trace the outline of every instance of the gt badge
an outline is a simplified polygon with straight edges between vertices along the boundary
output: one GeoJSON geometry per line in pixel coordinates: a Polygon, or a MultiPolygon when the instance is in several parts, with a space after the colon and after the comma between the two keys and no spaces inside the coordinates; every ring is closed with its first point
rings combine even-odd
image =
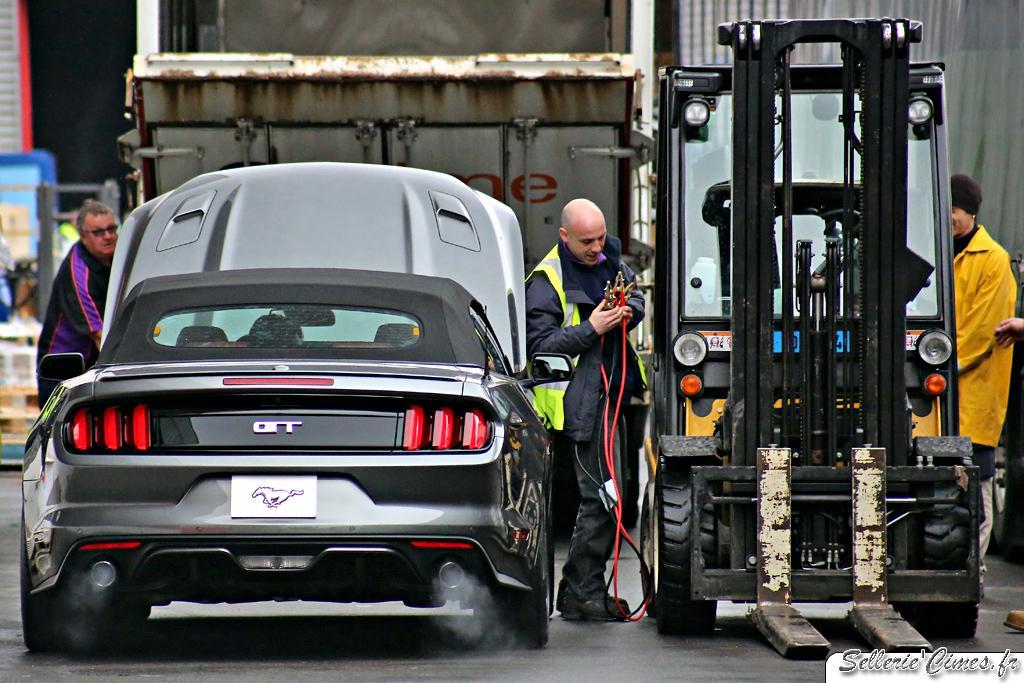
{"type": "Polygon", "coordinates": [[[293,420],[289,421],[255,421],[253,424],[253,432],[260,434],[275,434],[279,433],[279,427],[285,427],[285,433],[290,434],[294,433],[294,429],[302,425],[302,421],[298,420],[293,420]]]}

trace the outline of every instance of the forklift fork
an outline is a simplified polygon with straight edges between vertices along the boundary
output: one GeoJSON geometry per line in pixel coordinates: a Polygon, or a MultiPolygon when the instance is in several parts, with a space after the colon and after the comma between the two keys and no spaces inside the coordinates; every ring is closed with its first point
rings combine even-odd
{"type": "Polygon", "coordinates": [[[886,452],[884,448],[865,447],[852,449],[852,512],[853,516],[852,553],[853,607],[847,616],[856,629],[873,646],[891,652],[932,651],[932,646],[923,636],[899,615],[888,602],[886,571],[887,544],[886,539],[886,452]]]}
{"type": "MultiPolygon", "coordinates": [[[[790,448],[758,448],[757,455],[757,605],[750,615],[755,625],[780,654],[789,658],[818,659],[828,656],[831,643],[791,605],[792,563],[792,485],[790,448]]],[[[888,604],[886,573],[887,550],[886,537],[886,452],[884,448],[853,448],[851,501],[853,518],[852,553],[853,608],[847,616],[854,627],[874,647],[891,652],[932,651],[932,645],[888,604]]]]}
{"type": "Polygon", "coordinates": [[[792,523],[791,448],[757,448],[757,605],[751,613],[752,621],[779,653],[786,657],[806,659],[823,659],[829,654],[830,642],[791,605],[792,556],[792,523]]]}

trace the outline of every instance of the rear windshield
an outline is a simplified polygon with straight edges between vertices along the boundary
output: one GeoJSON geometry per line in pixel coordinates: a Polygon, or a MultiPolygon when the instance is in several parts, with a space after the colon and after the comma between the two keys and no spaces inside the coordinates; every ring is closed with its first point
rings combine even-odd
{"type": "Polygon", "coordinates": [[[408,313],[391,310],[309,304],[284,306],[261,306],[255,305],[186,309],[172,312],[159,319],[152,329],[152,339],[156,344],[167,347],[298,349],[333,348],[398,349],[414,346],[421,341],[421,322],[408,313]]]}
{"type": "Polygon", "coordinates": [[[134,287],[114,315],[109,334],[103,341],[98,365],[203,361],[306,360],[453,364],[485,367],[485,354],[469,311],[476,303],[463,287],[450,279],[406,274],[340,269],[283,269],[215,271],[148,278],[134,287]]]}

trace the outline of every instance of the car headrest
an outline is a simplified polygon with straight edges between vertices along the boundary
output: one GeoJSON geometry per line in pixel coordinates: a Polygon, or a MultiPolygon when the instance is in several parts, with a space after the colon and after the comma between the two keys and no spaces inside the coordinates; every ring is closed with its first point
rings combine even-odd
{"type": "Polygon", "coordinates": [[[301,345],[303,341],[302,331],[298,324],[284,316],[276,314],[265,314],[256,319],[249,330],[249,342],[252,346],[263,347],[279,347],[286,348],[301,345]]]}
{"type": "Polygon", "coordinates": [[[417,338],[417,326],[412,324],[398,323],[384,323],[379,326],[375,334],[374,342],[379,343],[386,343],[398,347],[409,346],[415,342],[417,338]]]}
{"type": "Polygon", "coordinates": [[[175,345],[180,347],[185,346],[192,346],[214,342],[228,342],[226,334],[223,329],[213,326],[193,325],[182,328],[177,337],[175,345]]]}

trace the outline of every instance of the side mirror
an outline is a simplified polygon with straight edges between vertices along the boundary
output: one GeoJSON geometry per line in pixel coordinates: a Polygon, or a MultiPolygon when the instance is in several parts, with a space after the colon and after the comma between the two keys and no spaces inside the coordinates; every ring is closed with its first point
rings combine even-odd
{"type": "Polygon", "coordinates": [[[82,374],[86,371],[84,356],[80,353],[59,353],[45,355],[39,363],[38,374],[42,379],[59,382],[82,374]]]}
{"type": "Polygon", "coordinates": [[[525,388],[531,388],[538,385],[556,382],[569,382],[573,376],[574,370],[572,359],[566,354],[537,354],[532,359],[528,376],[523,382],[525,388]]]}

